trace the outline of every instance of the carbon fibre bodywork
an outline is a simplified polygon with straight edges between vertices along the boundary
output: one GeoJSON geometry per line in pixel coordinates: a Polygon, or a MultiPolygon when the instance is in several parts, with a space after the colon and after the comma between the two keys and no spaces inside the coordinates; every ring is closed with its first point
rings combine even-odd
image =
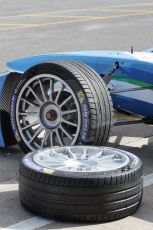
{"type": "Polygon", "coordinates": [[[20,73],[14,72],[6,72],[1,74],[0,75],[0,147],[5,147],[16,143],[16,141],[13,134],[12,133],[12,129],[10,123],[10,106],[11,96],[15,86],[20,80],[22,75],[20,73]]]}
{"type": "MultiPolygon", "coordinates": [[[[134,52],[134,53],[118,51],[93,51],[75,52],[52,54],[48,54],[30,57],[17,60],[7,63],[7,65],[11,70],[15,72],[14,76],[18,76],[18,80],[22,74],[37,64],[49,61],[62,60],[66,60],[79,62],[87,64],[91,67],[102,76],[106,75],[112,68],[116,62],[119,62],[119,67],[116,71],[108,85],[108,87],[110,90],[113,101],[114,108],[119,110],[126,111],[132,114],[147,118],[153,118],[153,56],[152,51],[153,49],[150,49],[144,52],[134,52]]],[[[10,77],[10,73],[5,73],[0,75],[0,81],[1,111],[4,110],[2,105],[6,99],[6,94],[4,99],[2,95],[7,86],[9,88],[10,83],[6,84],[6,80],[10,77]]],[[[0,124],[0,146],[4,147],[8,144],[5,136],[4,127],[2,127],[3,121],[1,115],[0,124]]],[[[11,92],[9,90],[8,94],[11,92]]]]}
{"type": "Polygon", "coordinates": [[[4,120],[2,119],[3,107],[2,99],[3,95],[3,91],[5,82],[9,74],[7,71],[6,73],[4,73],[0,74],[0,145],[1,147],[5,147],[6,146],[4,138],[4,129],[3,124],[4,120]]]}

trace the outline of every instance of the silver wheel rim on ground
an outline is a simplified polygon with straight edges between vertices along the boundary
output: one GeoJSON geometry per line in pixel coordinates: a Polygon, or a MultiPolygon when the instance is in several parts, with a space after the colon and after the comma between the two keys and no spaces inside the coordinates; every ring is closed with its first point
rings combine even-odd
{"type": "Polygon", "coordinates": [[[80,107],[76,96],[68,84],[57,76],[49,74],[42,74],[34,77],[27,81],[23,86],[18,96],[16,106],[16,119],[18,130],[23,140],[26,144],[31,150],[39,149],[44,147],[55,146],[74,145],[79,135],[81,123],[80,107]]]}
{"type": "Polygon", "coordinates": [[[109,171],[121,169],[129,165],[130,160],[128,156],[124,153],[122,153],[122,151],[106,147],[102,147],[82,146],[71,146],[69,147],[49,148],[42,150],[38,151],[38,153],[34,155],[33,159],[36,164],[45,168],[62,171],[83,172],[92,172],[109,171]]]}

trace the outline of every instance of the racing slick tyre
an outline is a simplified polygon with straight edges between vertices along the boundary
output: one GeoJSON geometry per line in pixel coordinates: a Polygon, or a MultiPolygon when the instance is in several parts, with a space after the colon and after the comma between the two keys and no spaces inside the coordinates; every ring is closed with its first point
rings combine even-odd
{"type": "Polygon", "coordinates": [[[15,88],[11,102],[11,119],[12,129],[17,141],[23,150],[23,151],[27,152],[51,146],[65,146],[77,144],[78,145],[104,145],[108,139],[112,123],[113,110],[111,97],[107,88],[102,78],[93,70],[89,67],[81,63],[64,61],[58,61],[54,62],[42,63],[33,67],[23,74],[23,78],[15,88]]]}
{"type": "Polygon", "coordinates": [[[20,164],[19,175],[19,195],[21,203],[29,211],[42,216],[71,221],[90,222],[101,222],[110,221],[122,218],[132,214],[137,210],[142,200],[143,191],[142,162],[138,157],[128,152],[107,147],[77,146],[72,146],[70,147],[60,147],[48,148],[29,153],[22,160],[20,164]]]}

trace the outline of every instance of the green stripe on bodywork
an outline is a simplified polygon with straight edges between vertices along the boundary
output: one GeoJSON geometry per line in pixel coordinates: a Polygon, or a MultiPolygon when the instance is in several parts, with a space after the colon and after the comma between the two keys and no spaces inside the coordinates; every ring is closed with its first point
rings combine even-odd
{"type": "Polygon", "coordinates": [[[120,82],[125,82],[139,86],[144,87],[150,86],[148,87],[153,86],[152,84],[147,83],[140,81],[129,78],[119,76],[115,75],[114,75],[112,79],[113,80],[122,81],[120,82]]]}

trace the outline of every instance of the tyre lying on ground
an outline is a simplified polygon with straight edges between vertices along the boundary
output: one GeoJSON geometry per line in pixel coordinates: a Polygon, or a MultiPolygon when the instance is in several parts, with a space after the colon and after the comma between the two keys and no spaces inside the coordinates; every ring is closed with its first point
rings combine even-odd
{"type": "Polygon", "coordinates": [[[136,211],[142,200],[143,189],[142,164],[141,160],[136,156],[128,152],[127,152],[113,148],[105,147],[79,146],[73,146],[69,147],[60,147],[48,148],[29,153],[21,161],[19,173],[19,194],[22,205],[28,210],[36,214],[47,217],[56,218],[63,220],[87,222],[99,222],[116,220],[130,215],[136,211]]]}
{"type": "Polygon", "coordinates": [[[108,139],[112,123],[112,101],[108,90],[102,78],[93,70],[89,67],[81,63],[73,62],[56,61],[56,62],[41,63],[33,67],[23,74],[22,78],[15,88],[12,96],[11,105],[11,121],[12,129],[18,143],[24,152],[27,152],[50,146],[64,146],[78,144],[91,145],[104,145],[108,139]]]}

